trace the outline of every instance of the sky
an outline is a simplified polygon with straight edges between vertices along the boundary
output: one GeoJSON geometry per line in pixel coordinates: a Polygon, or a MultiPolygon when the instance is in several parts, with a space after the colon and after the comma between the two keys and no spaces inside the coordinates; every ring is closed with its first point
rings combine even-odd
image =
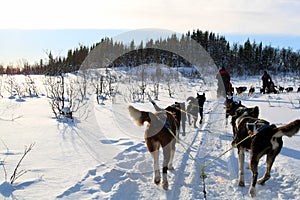
{"type": "Polygon", "coordinates": [[[300,0],[294,0],[195,0],[154,0],[150,1],[130,0],[104,0],[88,0],[82,1],[72,0],[53,0],[48,2],[36,0],[14,0],[8,1],[0,0],[1,4],[0,21],[0,64],[15,63],[25,59],[31,63],[47,56],[45,50],[51,50],[58,55],[65,56],[67,50],[75,48],[80,44],[91,45],[105,37],[114,37],[127,31],[146,28],[154,28],[170,30],[182,33],[197,29],[210,31],[224,35],[230,42],[236,40],[242,44],[248,37],[256,41],[263,41],[264,44],[285,47],[289,46],[296,50],[300,49],[300,0]]]}

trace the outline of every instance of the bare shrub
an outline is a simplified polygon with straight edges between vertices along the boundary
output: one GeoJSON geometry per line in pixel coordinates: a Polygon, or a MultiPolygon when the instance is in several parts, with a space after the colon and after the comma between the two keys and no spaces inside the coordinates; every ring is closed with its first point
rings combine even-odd
{"type": "Polygon", "coordinates": [[[16,81],[15,77],[13,75],[9,75],[8,74],[7,79],[5,82],[5,87],[4,87],[9,93],[11,97],[16,96],[20,99],[24,96],[24,87],[16,81]]]}
{"type": "Polygon", "coordinates": [[[11,177],[10,178],[10,183],[13,184],[17,179],[29,171],[25,170],[19,170],[19,169],[21,165],[21,163],[27,154],[31,151],[35,144],[36,143],[34,143],[30,144],[27,148],[26,146],[23,154],[21,158],[17,164],[11,177]]]}
{"type": "Polygon", "coordinates": [[[50,100],[50,105],[53,112],[56,118],[59,119],[64,118],[73,119],[74,113],[78,111],[82,107],[86,104],[87,84],[86,75],[78,76],[73,76],[69,74],[65,74],[61,73],[60,75],[56,76],[50,76],[46,77],[45,82],[46,89],[48,97],[50,100]]]}
{"type": "Polygon", "coordinates": [[[25,92],[30,96],[34,96],[32,95],[38,96],[39,94],[38,95],[38,90],[34,80],[30,75],[26,75],[25,78],[25,92]]]}

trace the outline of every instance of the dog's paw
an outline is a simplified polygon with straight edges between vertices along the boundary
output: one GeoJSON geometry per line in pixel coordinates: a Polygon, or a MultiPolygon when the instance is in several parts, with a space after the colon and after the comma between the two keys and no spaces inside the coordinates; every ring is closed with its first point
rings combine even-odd
{"type": "Polygon", "coordinates": [[[251,186],[249,190],[249,193],[252,198],[256,196],[256,189],[255,188],[251,186]]]}
{"type": "Polygon", "coordinates": [[[154,179],[154,183],[157,185],[160,183],[161,179],[160,177],[155,177],[154,179]]]}
{"type": "Polygon", "coordinates": [[[262,178],[258,180],[257,183],[261,185],[264,185],[265,183],[268,179],[267,179],[262,178]]]}
{"type": "Polygon", "coordinates": [[[239,181],[238,186],[241,187],[245,187],[245,183],[243,181],[239,181]]]}
{"type": "Polygon", "coordinates": [[[162,187],[164,190],[168,190],[168,187],[169,185],[167,181],[163,181],[162,186],[162,187]]]}

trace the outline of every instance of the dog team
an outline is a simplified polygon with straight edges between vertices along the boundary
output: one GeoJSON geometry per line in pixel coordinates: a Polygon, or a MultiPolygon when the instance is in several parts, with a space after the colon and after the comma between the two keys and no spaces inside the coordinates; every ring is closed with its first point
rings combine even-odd
{"type": "MultiPolygon", "coordinates": [[[[219,71],[216,76],[216,78],[218,81],[217,97],[223,96],[224,97],[229,96],[233,96],[234,92],[234,88],[230,80],[230,76],[229,74],[223,66],[219,71]]],[[[260,89],[260,93],[263,94],[268,94],[272,93],[276,94],[285,92],[283,91],[285,90],[288,94],[288,92],[292,92],[294,89],[290,86],[285,88],[281,86],[276,86],[273,81],[271,77],[267,72],[268,71],[264,71],[262,77],[261,75],[262,86],[260,89]]],[[[241,95],[249,89],[245,86],[238,86],[240,87],[235,87],[236,91],[236,95],[241,95]]],[[[251,86],[248,91],[248,96],[252,96],[255,92],[255,87],[251,86]]],[[[300,92],[300,85],[297,90],[297,92],[300,92]]]]}
{"type": "MultiPolygon", "coordinates": [[[[292,137],[300,130],[300,119],[291,122],[284,126],[279,127],[263,119],[259,118],[259,107],[248,108],[241,103],[233,100],[233,88],[230,82],[230,76],[223,67],[217,75],[218,83],[217,97],[223,96],[227,98],[224,103],[226,123],[230,115],[231,121],[233,136],[232,146],[237,148],[238,152],[239,170],[239,179],[238,186],[245,187],[244,170],[245,151],[250,151],[250,167],[252,174],[252,181],[249,191],[250,197],[256,197],[256,192],[255,188],[256,183],[263,185],[271,176],[271,169],[276,157],[280,152],[283,145],[282,136],[292,137]],[[258,180],[258,162],[263,155],[267,155],[266,164],[266,171],[262,178],[258,180]]],[[[196,97],[190,97],[186,99],[187,107],[184,102],[177,102],[165,108],[161,108],[149,97],[150,102],[152,103],[156,111],[155,113],[145,111],[141,111],[129,105],[129,115],[139,126],[143,126],[144,122],[148,122],[145,129],[144,137],[147,148],[151,155],[153,160],[154,178],[154,183],[158,185],[161,181],[161,177],[159,165],[159,150],[162,146],[163,154],[162,179],[162,188],[168,190],[167,170],[174,170],[173,164],[173,160],[175,152],[175,146],[176,142],[179,138],[179,130],[182,129],[182,135],[185,136],[185,123],[187,117],[189,125],[193,125],[194,128],[197,128],[196,122],[198,121],[198,112],[200,117],[199,123],[203,123],[203,107],[206,100],[205,93],[200,95],[198,92],[196,97]]],[[[263,85],[260,93],[276,93],[277,91],[269,74],[265,71],[262,77],[263,85]]],[[[237,95],[241,94],[247,90],[247,87],[236,87],[237,95]]],[[[255,91],[254,87],[250,87],[248,95],[253,95],[255,91]]],[[[287,93],[294,89],[292,88],[286,88],[287,93]]],[[[280,87],[278,91],[284,91],[280,87]]],[[[297,91],[300,92],[300,86],[297,91]]]]}
{"type": "Polygon", "coordinates": [[[151,155],[153,160],[154,180],[155,185],[161,183],[161,176],[159,166],[159,150],[161,146],[163,150],[162,185],[163,189],[168,190],[167,170],[173,170],[173,161],[175,150],[175,144],[177,139],[179,139],[179,132],[180,126],[182,129],[182,135],[185,136],[185,128],[186,116],[188,119],[188,123],[196,128],[197,128],[196,123],[198,120],[198,113],[200,113],[200,124],[202,123],[203,117],[203,105],[206,100],[205,93],[201,94],[201,95],[197,93],[197,97],[188,97],[187,100],[188,105],[185,110],[185,103],[176,102],[172,105],[164,109],[159,107],[153,100],[149,97],[150,102],[152,103],[156,111],[156,113],[141,111],[137,109],[132,106],[129,106],[129,113],[131,118],[135,121],[138,126],[142,126],[144,122],[148,122],[145,129],[144,137],[147,148],[151,155]]]}

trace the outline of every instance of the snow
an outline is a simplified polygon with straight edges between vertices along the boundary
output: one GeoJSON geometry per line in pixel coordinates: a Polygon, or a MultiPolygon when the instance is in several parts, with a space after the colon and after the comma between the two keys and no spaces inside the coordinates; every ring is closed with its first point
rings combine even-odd
{"type": "MultiPolygon", "coordinates": [[[[204,199],[202,169],[206,176],[204,180],[207,199],[251,199],[248,194],[251,178],[251,171],[246,168],[245,175],[246,187],[242,188],[238,187],[238,172],[237,149],[231,149],[232,126],[225,124],[225,112],[223,108],[224,98],[216,98],[216,88],[215,79],[203,86],[202,82],[183,80],[175,86],[178,90],[171,99],[163,85],[157,104],[161,107],[165,107],[177,101],[183,101],[189,96],[195,96],[197,92],[205,92],[207,100],[204,105],[204,120],[197,130],[186,123],[186,136],[180,135],[180,140],[176,145],[174,164],[175,170],[168,172],[169,190],[166,191],[153,183],[152,159],[146,148],[143,137],[144,127],[137,127],[129,117],[127,108],[129,104],[139,109],[154,112],[154,108],[149,101],[131,103],[120,95],[114,101],[106,100],[102,105],[97,105],[95,98],[90,98],[88,118],[77,119],[76,123],[57,121],[54,117],[44,90],[43,76],[34,76],[41,94],[37,97],[26,97],[21,100],[10,98],[3,90],[0,100],[0,125],[1,129],[0,140],[0,196],[5,199],[204,199]],[[14,184],[10,184],[9,179],[15,167],[23,154],[25,147],[35,143],[34,147],[22,161],[20,169],[28,170],[26,174],[17,179],[14,184]]],[[[271,173],[271,179],[263,186],[257,184],[257,199],[299,199],[300,193],[300,133],[291,138],[284,137],[284,145],[273,166],[271,173]]],[[[233,86],[255,86],[256,91],[254,95],[249,97],[246,93],[240,96],[233,96],[237,100],[241,100],[245,106],[259,106],[260,112],[260,117],[280,126],[300,117],[300,94],[296,92],[275,94],[259,94],[260,81],[258,77],[233,79],[233,86]]],[[[276,85],[299,87],[299,77],[292,77],[274,79],[276,85]]],[[[265,172],[265,156],[259,162],[259,178],[265,172]]],[[[246,166],[249,162],[249,154],[246,153],[246,166]]]]}

